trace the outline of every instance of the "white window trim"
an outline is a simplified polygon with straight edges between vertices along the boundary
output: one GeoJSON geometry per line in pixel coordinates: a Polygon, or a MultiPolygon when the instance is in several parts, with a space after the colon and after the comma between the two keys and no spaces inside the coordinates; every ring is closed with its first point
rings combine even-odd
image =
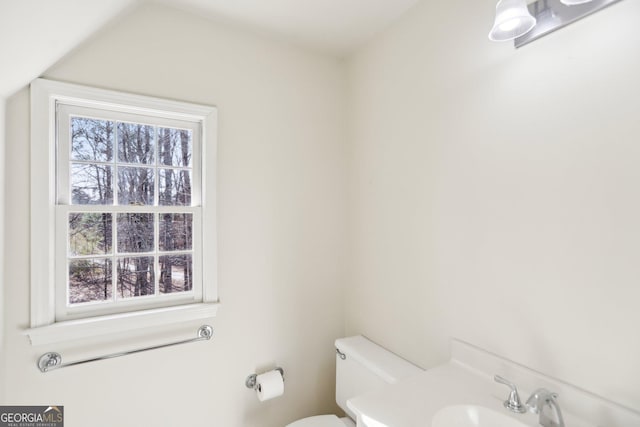
{"type": "Polygon", "coordinates": [[[215,173],[211,165],[216,165],[216,143],[217,109],[212,107],[87,87],[37,78],[31,85],[31,328],[26,331],[33,345],[48,344],[91,337],[116,334],[135,329],[155,327],[168,327],[184,322],[215,317],[218,306],[217,282],[216,211],[215,173]],[[202,121],[202,236],[203,246],[202,258],[207,267],[203,269],[203,301],[198,303],[57,322],[55,320],[55,231],[56,185],[55,181],[56,161],[56,106],[58,102],[102,108],[117,107],[131,113],[147,114],[174,119],[202,121]],[[42,152],[46,143],[48,151],[42,152]]]}

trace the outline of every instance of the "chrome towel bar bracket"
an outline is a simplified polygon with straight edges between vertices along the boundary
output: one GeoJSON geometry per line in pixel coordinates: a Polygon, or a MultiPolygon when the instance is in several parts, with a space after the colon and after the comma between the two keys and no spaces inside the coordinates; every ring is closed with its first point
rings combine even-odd
{"type": "Polygon", "coordinates": [[[213,328],[208,325],[203,325],[198,329],[196,338],[192,338],[170,343],[134,350],[111,354],[104,356],[97,357],[68,363],[62,363],[62,357],[59,353],[53,352],[49,352],[42,355],[39,359],[37,365],[41,372],[45,373],[60,368],[83,364],[85,363],[113,358],[142,352],[157,349],[179,345],[194,342],[202,341],[211,339],[213,335],[213,328]]]}

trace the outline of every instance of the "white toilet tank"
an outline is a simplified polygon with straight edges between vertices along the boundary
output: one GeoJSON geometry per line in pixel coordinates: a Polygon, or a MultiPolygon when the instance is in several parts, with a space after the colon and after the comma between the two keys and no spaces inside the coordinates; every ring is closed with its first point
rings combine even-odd
{"type": "Polygon", "coordinates": [[[418,373],[423,372],[423,370],[362,336],[358,336],[336,339],[335,344],[337,350],[336,359],[336,402],[352,419],[356,420],[356,416],[347,406],[347,400],[354,397],[376,389],[386,384],[391,384],[418,373]],[[346,356],[343,360],[341,355],[346,356]]]}

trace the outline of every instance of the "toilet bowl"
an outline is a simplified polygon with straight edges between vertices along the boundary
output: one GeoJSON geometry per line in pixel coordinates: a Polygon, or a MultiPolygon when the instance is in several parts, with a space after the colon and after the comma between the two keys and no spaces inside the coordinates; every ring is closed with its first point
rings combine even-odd
{"type": "Polygon", "coordinates": [[[356,427],[356,423],[348,417],[339,418],[335,415],[320,415],[306,418],[299,420],[287,425],[287,427],[352,427],[356,427]]]}
{"type": "Polygon", "coordinates": [[[343,338],[335,340],[336,354],[336,401],[339,407],[346,413],[347,417],[340,418],[335,415],[326,415],[314,416],[298,420],[285,427],[355,427],[357,416],[347,406],[347,400],[376,389],[387,384],[391,384],[424,371],[359,334],[358,336],[343,338]]]}

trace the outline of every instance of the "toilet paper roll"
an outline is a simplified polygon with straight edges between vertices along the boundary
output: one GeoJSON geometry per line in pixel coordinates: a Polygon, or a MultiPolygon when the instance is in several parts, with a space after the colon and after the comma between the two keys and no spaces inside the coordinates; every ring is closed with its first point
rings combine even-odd
{"type": "Polygon", "coordinates": [[[256,376],[256,390],[259,401],[264,401],[283,395],[284,391],[284,380],[280,372],[276,370],[273,370],[256,376]]]}

